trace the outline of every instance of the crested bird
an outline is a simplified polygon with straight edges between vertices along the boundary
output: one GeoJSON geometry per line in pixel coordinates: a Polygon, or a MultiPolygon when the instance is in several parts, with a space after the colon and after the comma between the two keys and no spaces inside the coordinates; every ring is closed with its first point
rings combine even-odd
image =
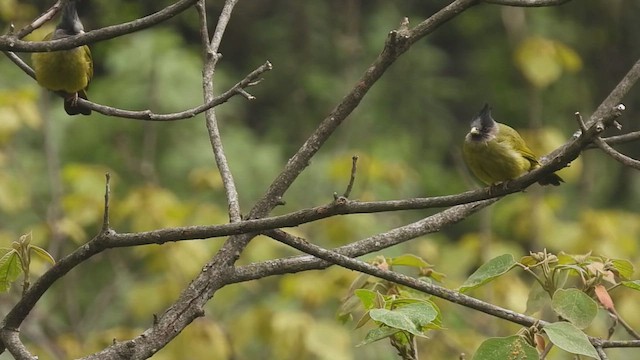
{"type": "MultiPolygon", "coordinates": [[[[90,115],[91,110],[78,105],[77,101],[78,97],[87,99],[86,91],[93,75],[93,63],[90,49],[86,44],[72,49],[48,52],[34,52],[31,56],[37,82],[46,89],[53,91],[59,91],[64,93],[64,108],[68,115],[75,115],[79,114],[90,115]]],[[[68,37],[84,33],[84,29],[77,12],[76,5],[76,0],[67,0],[63,2],[62,14],[60,20],[54,31],[46,36],[43,41],[62,39],[68,37]]]]}
{"type": "MultiPolygon", "coordinates": [[[[463,145],[463,159],[473,174],[485,184],[490,185],[507,182],[541,166],[539,160],[530,149],[517,131],[506,125],[495,121],[492,117],[489,105],[485,104],[479,114],[472,119],[470,130],[466,136],[463,145]]],[[[564,180],[554,172],[540,179],[538,183],[542,185],[551,185],[558,186],[564,180]]]]}

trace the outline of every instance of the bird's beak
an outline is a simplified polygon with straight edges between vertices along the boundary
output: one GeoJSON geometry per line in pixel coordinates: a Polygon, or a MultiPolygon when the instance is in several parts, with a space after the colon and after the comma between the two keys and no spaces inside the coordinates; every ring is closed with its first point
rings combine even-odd
{"type": "Polygon", "coordinates": [[[480,132],[478,128],[477,127],[473,127],[471,128],[469,133],[473,135],[477,135],[481,133],[480,132]]]}

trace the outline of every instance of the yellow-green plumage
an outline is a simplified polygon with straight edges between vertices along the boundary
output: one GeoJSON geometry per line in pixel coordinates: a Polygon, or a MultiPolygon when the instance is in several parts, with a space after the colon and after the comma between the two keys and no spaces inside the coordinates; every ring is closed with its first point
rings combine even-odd
{"type": "MultiPolygon", "coordinates": [[[[488,105],[485,106],[479,115],[473,120],[470,132],[466,136],[463,146],[463,156],[467,165],[474,175],[488,186],[514,179],[540,166],[539,161],[516,130],[504,124],[498,123],[492,119],[488,105]]],[[[558,185],[563,181],[557,174],[550,174],[538,181],[542,185],[558,185]]]]}
{"type": "MultiPolygon", "coordinates": [[[[65,110],[69,115],[82,114],[89,115],[91,111],[76,104],[77,96],[87,99],[86,91],[93,75],[93,64],[90,49],[85,45],[76,48],[60,51],[32,53],[32,60],[37,82],[42,86],[52,91],[60,91],[65,93],[65,110]]],[[[75,0],[68,0],[65,5],[60,23],[54,32],[44,37],[44,41],[53,40],[83,33],[83,29],[76,12],[75,0]]]]}

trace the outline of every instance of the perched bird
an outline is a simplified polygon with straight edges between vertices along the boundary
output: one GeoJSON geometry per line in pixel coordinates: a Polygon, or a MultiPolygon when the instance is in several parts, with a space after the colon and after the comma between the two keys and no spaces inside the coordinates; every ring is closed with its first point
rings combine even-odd
{"type": "MultiPolygon", "coordinates": [[[[90,49],[85,45],[73,49],[49,52],[40,52],[32,53],[32,61],[38,83],[45,88],[54,91],[60,91],[65,93],[64,100],[64,107],[67,114],[72,115],[80,114],[89,115],[91,110],[77,105],[78,96],[87,100],[86,90],[93,75],[93,64],[90,49]]],[[[76,0],[66,0],[63,4],[61,19],[54,31],[45,37],[44,41],[60,39],[84,33],[83,26],[78,16],[76,8],[76,0]]]]}
{"type": "MultiPolygon", "coordinates": [[[[471,128],[465,139],[463,146],[463,156],[466,163],[475,176],[487,185],[493,185],[514,179],[540,166],[539,161],[516,130],[504,124],[496,122],[491,115],[491,108],[486,103],[481,111],[471,122],[471,128]]],[[[542,185],[559,185],[564,180],[553,172],[537,182],[542,185]]]]}

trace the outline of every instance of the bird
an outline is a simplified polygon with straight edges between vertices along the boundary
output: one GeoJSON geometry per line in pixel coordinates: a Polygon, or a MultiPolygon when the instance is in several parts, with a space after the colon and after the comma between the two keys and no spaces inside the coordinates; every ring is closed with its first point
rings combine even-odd
{"type": "MultiPolygon", "coordinates": [[[[530,149],[518,132],[509,126],[495,121],[492,117],[490,105],[485,104],[481,111],[471,120],[470,130],[466,136],[463,145],[463,158],[468,167],[477,178],[487,185],[493,186],[501,183],[505,183],[541,166],[539,160],[530,149]]],[[[559,186],[564,180],[554,172],[538,180],[538,184],[559,186]]]]}
{"type": "MultiPolygon", "coordinates": [[[[87,99],[87,88],[93,76],[93,62],[90,50],[86,44],[72,49],[57,51],[32,53],[32,63],[34,68],[36,81],[47,90],[64,92],[64,108],[68,115],[91,115],[91,110],[77,104],[78,97],[87,99]]],[[[63,2],[62,14],[60,20],[54,31],[46,36],[43,41],[62,39],[68,37],[84,33],[84,28],[78,16],[76,5],[76,0],[67,0],[63,2]]]]}

